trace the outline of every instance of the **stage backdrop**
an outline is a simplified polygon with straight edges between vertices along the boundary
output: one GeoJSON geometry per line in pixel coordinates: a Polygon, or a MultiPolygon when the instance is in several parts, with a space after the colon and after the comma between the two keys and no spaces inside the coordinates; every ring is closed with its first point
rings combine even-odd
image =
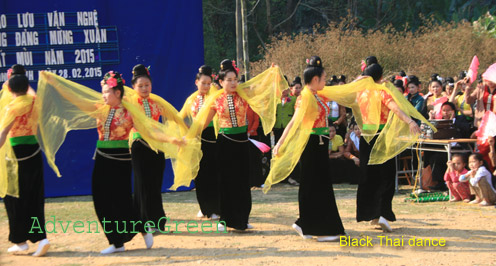
{"type": "MultiPolygon", "coordinates": [[[[149,66],[153,82],[153,93],[160,95],[179,109],[188,95],[195,90],[194,79],[199,67],[203,64],[202,0],[172,1],[91,0],[79,1],[47,0],[41,1],[1,1],[0,9],[0,84],[6,80],[6,71],[12,65],[18,63],[26,66],[31,85],[36,90],[39,70],[48,70],[96,90],[100,90],[99,83],[104,73],[110,70],[120,71],[130,87],[132,67],[139,63],[149,66]]],[[[57,155],[56,162],[63,176],[59,179],[45,162],[45,193],[47,197],[91,194],[91,177],[94,163],[93,158],[97,137],[96,129],[81,131],[71,131],[57,155]]],[[[163,192],[171,186],[173,177],[171,167],[168,162],[164,176],[163,192]]]]}

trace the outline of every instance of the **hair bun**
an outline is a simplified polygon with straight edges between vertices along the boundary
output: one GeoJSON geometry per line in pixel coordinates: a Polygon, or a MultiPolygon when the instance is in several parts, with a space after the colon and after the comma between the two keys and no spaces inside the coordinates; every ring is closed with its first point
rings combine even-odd
{"type": "Polygon", "coordinates": [[[232,70],[230,69],[235,70],[233,65],[232,61],[228,59],[224,59],[220,64],[220,69],[223,71],[230,70],[232,70]]]}
{"type": "Polygon", "coordinates": [[[21,74],[24,75],[26,74],[26,71],[23,65],[18,64],[14,64],[11,68],[12,70],[11,75],[21,74]]]}
{"type": "Polygon", "coordinates": [[[142,76],[150,76],[149,69],[142,64],[137,64],[139,65],[134,66],[132,72],[133,76],[133,80],[135,77],[142,76]]]}
{"type": "Polygon", "coordinates": [[[105,74],[104,79],[105,83],[111,87],[114,88],[114,87],[123,86],[125,85],[125,81],[120,73],[115,71],[110,71],[105,74]]]}
{"type": "Polygon", "coordinates": [[[205,75],[207,76],[211,76],[213,71],[211,67],[206,65],[202,65],[199,69],[199,74],[205,75]]]}
{"type": "Polygon", "coordinates": [[[322,68],[322,61],[320,57],[316,56],[313,56],[309,59],[307,59],[307,67],[318,67],[322,68]]]}
{"type": "Polygon", "coordinates": [[[369,66],[373,64],[378,64],[378,60],[377,60],[376,56],[368,56],[365,61],[367,66],[369,66]]]}
{"type": "Polygon", "coordinates": [[[338,82],[346,82],[346,76],[344,75],[339,75],[337,79],[338,79],[338,82]]]}

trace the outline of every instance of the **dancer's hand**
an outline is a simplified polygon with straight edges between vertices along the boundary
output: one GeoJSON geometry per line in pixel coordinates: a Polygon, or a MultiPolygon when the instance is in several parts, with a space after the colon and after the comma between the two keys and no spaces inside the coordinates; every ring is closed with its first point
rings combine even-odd
{"type": "Polygon", "coordinates": [[[421,133],[420,127],[417,124],[413,119],[412,122],[409,123],[409,127],[411,134],[416,135],[421,133]]]}
{"type": "Polygon", "coordinates": [[[279,151],[280,146],[281,146],[279,142],[278,142],[274,147],[272,151],[273,151],[273,156],[277,156],[279,151]]]}
{"type": "Polygon", "coordinates": [[[173,137],[172,137],[169,142],[180,147],[184,146],[185,144],[186,146],[186,141],[184,137],[180,139],[173,137]]]}

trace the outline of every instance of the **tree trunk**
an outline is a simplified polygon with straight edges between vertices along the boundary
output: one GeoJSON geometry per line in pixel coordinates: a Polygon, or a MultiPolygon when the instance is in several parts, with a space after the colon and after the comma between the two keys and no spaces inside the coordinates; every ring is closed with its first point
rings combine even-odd
{"type": "Polygon", "coordinates": [[[270,36],[272,35],[272,31],[271,14],[271,7],[270,0],[266,0],[266,13],[267,27],[267,31],[268,35],[266,36],[270,36]]]}
{"type": "Polygon", "coordinates": [[[241,6],[241,12],[242,22],[243,28],[242,26],[243,44],[243,54],[245,79],[246,81],[250,79],[249,72],[249,63],[248,42],[248,30],[247,26],[246,9],[246,0],[240,0],[241,6]]]}
{"type": "Polygon", "coordinates": [[[243,68],[243,47],[242,38],[243,40],[242,22],[241,5],[240,0],[236,0],[236,10],[235,14],[236,20],[236,59],[238,67],[241,69],[243,68]]]}

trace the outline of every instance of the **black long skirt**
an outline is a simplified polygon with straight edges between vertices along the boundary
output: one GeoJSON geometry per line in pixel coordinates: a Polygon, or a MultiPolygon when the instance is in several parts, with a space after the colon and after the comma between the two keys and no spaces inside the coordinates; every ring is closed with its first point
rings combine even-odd
{"type": "Polygon", "coordinates": [[[166,222],[162,201],[162,190],[163,177],[165,166],[165,158],[162,152],[157,153],[151,149],[149,147],[144,140],[137,140],[133,142],[131,150],[132,164],[134,175],[134,195],[133,199],[135,208],[139,216],[139,220],[142,221],[143,225],[147,222],[152,221],[155,228],[159,228],[163,230],[166,222]]]}
{"type": "Polygon", "coordinates": [[[202,213],[210,218],[212,214],[220,215],[220,191],[218,167],[216,159],[217,155],[217,145],[216,143],[214,127],[207,127],[202,133],[202,146],[201,146],[203,155],[200,164],[200,168],[197,176],[195,180],[196,192],[197,199],[202,213]]]}
{"type": "MultiPolygon", "coordinates": [[[[7,213],[9,224],[9,241],[16,244],[22,243],[28,240],[33,243],[46,238],[45,225],[44,202],[44,190],[43,167],[41,151],[36,154],[36,155],[26,160],[18,161],[18,175],[19,197],[5,196],[4,201],[7,213]]],[[[24,158],[34,154],[39,148],[39,144],[20,144],[12,147],[17,158],[24,158]]]]}
{"type": "Polygon", "coordinates": [[[332,184],[328,169],[328,138],[322,137],[323,145],[320,145],[320,139],[318,135],[310,135],[310,138],[301,157],[300,161],[302,165],[302,176],[298,194],[299,210],[299,217],[295,223],[302,228],[304,235],[327,236],[341,235],[345,233],[344,229],[337,207],[332,184]]]}
{"type": "Polygon", "coordinates": [[[217,161],[219,165],[220,177],[220,212],[221,210],[220,220],[225,222],[228,227],[234,228],[240,230],[246,230],[252,206],[251,193],[249,178],[249,164],[248,145],[246,132],[239,134],[226,134],[227,137],[242,142],[238,142],[231,140],[220,134],[217,139],[218,151],[217,161]]]}
{"type": "Polygon", "coordinates": [[[368,144],[362,136],[360,139],[360,167],[362,170],[362,174],[359,181],[357,196],[357,222],[364,221],[368,221],[379,218],[381,216],[390,221],[395,221],[396,219],[394,212],[392,210],[392,201],[395,190],[395,163],[394,158],[389,160],[382,164],[378,165],[368,165],[371,151],[376,141],[377,137],[376,135],[368,144]]]}
{"type": "Polygon", "coordinates": [[[131,157],[129,153],[129,149],[123,148],[99,148],[98,150],[106,154],[105,157],[97,151],[95,158],[95,163],[92,178],[92,192],[95,210],[109,243],[114,245],[118,248],[123,246],[124,244],[132,239],[138,230],[138,226],[134,229],[132,221],[136,222],[138,217],[133,205],[132,194],[132,183],[131,179],[132,173],[131,157]],[[114,158],[119,158],[120,160],[107,158],[106,156],[110,156],[114,158]]]}

